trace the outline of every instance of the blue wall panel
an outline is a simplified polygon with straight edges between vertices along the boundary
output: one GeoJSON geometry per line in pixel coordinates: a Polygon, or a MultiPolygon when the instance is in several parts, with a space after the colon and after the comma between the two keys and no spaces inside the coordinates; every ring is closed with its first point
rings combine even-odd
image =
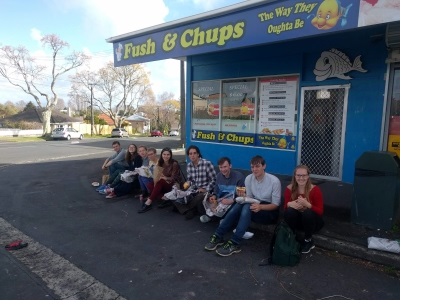
{"type": "MultiPolygon", "coordinates": [[[[342,181],[353,183],[355,162],[364,151],[379,150],[382,117],[383,113],[386,65],[385,60],[388,54],[384,42],[385,26],[377,26],[341,33],[268,45],[223,52],[194,56],[187,59],[187,80],[193,81],[276,75],[298,74],[300,77],[299,84],[298,100],[300,104],[300,87],[350,84],[346,123],[346,127],[342,181]],[[352,61],[361,54],[362,68],[367,69],[366,73],[355,71],[347,73],[353,79],[347,80],[332,78],[320,82],[316,81],[313,71],[316,62],[323,51],[327,51],[331,48],[335,48],[345,53],[352,61]]],[[[259,154],[266,158],[267,164],[267,171],[276,174],[285,174],[290,175],[297,162],[297,151],[289,151],[227,145],[221,145],[214,143],[192,142],[190,138],[191,132],[191,83],[187,83],[187,103],[186,118],[187,132],[186,145],[196,144],[200,148],[204,156],[215,164],[219,157],[226,155],[232,159],[235,168],[250,170],[249,162],[252,156],[259,154]]]]}

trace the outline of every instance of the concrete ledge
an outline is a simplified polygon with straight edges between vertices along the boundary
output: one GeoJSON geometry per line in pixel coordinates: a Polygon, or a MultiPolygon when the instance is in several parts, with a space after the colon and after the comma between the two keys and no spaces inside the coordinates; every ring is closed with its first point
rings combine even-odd
{"type": "MultiPolygon", "coordinates": [[[[368,249],[369,248],[347,241],[349,240],[342,240],[327,236],[323,234],[315,234],[313,237],[316,246],[328,250],[334,251],[344,255],[352,257],[357,258],[379,264],[400,269],[400,255],[392,253],[368,249]]],[[[276,225],[273,224],[269,225],[264,225],[251,222],[250,228],[268,232],[273,234],[275,229],[276,225]]]]}

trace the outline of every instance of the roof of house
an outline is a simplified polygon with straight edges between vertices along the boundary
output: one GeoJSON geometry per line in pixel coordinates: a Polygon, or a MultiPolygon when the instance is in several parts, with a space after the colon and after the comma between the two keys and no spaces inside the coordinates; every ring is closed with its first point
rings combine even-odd
{"type": "Polygon", "coordinates": [[[107,115],[103,113],[102,113],[98,115],[99,119],[103,119],[108,125],[115,125],[115,122],[107,115]]]}
{"type": "Polygon", "coordinates": [[[150,121],[150,119],[140,115],[136,114],[133,115],[129,116],[129,117],[125,119],[130,122],[143,122],[150,121]]]}
{"type": "MultiPolygon", "coordinates": [[[[6,117],[0,120],[2,121],[19,122],[19,121],[43,123],[42,111],[39,107],[34,109],[29,109],[11,116],[6,117]]],[[[82,117],[71,117],[57,110],[53,110],[51,114],[51,124],[68,123],[76,122],[80,122],[84,121],[82,117]]]]}

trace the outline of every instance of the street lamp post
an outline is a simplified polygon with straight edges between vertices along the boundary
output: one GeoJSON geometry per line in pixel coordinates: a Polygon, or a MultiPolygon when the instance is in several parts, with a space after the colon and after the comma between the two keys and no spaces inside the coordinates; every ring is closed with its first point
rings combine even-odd
{"type": "Polygon", "coordinates": [[[89,84],[91,88],[91,98],[90,102],[91,104],[91,136],[93,136],[94,126],[94,122],[93,105],[93,88],[94,84],[89,84]]]}

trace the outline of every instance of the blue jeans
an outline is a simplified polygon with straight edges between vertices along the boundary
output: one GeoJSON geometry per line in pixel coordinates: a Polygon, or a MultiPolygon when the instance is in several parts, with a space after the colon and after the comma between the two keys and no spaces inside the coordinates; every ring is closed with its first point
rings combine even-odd
{"type": "Polygon", "coordinates": [[[276,223],[279,214],[279,210],[274,210],[270,211],[262,210],[255,213],[250,210],[251,203],[236,204],[228,211],[223,220],[216,230],[215,235],[222,239],[226,233],[232,230],[236,227],[236,231],[231,239],[235,244],[240,244],[243,236],[247,230],[251,222],[252,221],[256,223],[263,224],[269,224],[276,223]]]}
{"type": "Polygon", "coordinates": [[[110,177],[113,177],[114,173],[119,170],[121,172],[125,171],[126,170],[126,166],[123,165],[118,163],[115,163],[110,166],[109,167],[109,173],[110,177]]]}
{"type": "Polygon", "coordinates": [[[146,195],[150,195],[152,191],[154,188],[154,183],[153,178],[150,178],[142,176],[138,176],[138,180],[140,185],[141,191],[142,189],[142,194],[146,195]]]}

